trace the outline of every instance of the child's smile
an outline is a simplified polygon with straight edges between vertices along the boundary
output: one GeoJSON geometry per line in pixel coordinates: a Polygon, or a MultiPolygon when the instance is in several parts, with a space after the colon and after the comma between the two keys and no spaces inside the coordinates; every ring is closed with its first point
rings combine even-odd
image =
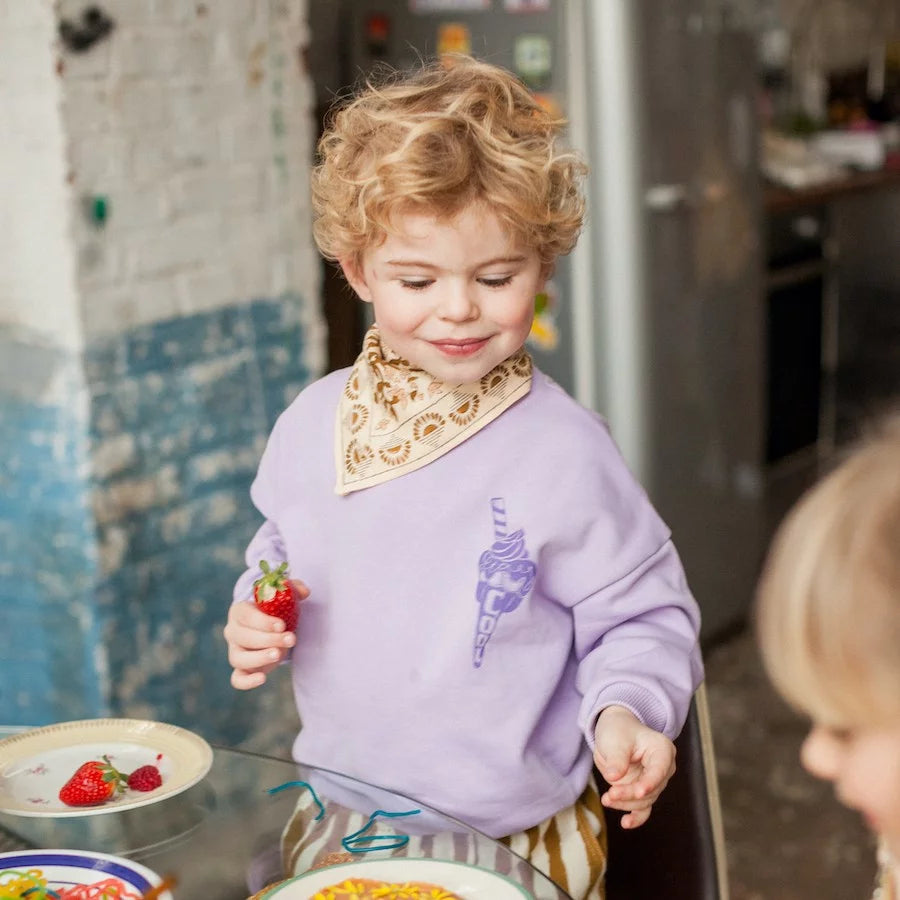
{"type": "Polygon", "coordinates": [[[372,303],[384,345],[444,382],[455,384],[476,381],[521,348],[530,332],[536,295],[543,289],[546,274],[536,251],[517,244],[495,216],[480,205],[472,205],[452,220],[441,220],[429,215],[409,214],[396,217],[400,234],[388,235],[384,242],[366,252],[360,269],[344,260],[346,277],[362,299],[372,303]]]}
{"type": "Polygon", "coordinates": [[[488,344],[489,339],[472,338],[472,339],[456,341],[452,340],[447,340],[433,341],[432,344],[447,356],[460,358],[472,356],[488,344]]]}

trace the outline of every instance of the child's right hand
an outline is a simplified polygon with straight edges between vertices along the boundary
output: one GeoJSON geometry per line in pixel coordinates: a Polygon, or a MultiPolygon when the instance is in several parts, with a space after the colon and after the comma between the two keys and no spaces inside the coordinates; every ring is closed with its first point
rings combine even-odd
{"type": "MultiPolygon", "coordinates": [[[[228,646],[228,659],[233,668],[231,679],[232,686],[241,690],[253,689],[265,683],[267,674],[279,664],[296,642],[296,634],[285,630],[284,622],[280,618],[265,614],[252,602],[238,602],[231,605],[223,634],[228,646]]],[[[309,593],[308,587],[295,579],[292,583],[300,600],[305,599],[309,593]]]]}
{"type": "Polygon", "coordinates": [[[623,828],[636,828],[648,820],[652,807],[674,773],[676,749],[672,741],[663,734],[642,724],[630,710],[624,707],[614,705],[605,708],[598,717],[595,732],[594,762],[600,773],[610,786],[600,799],[603,805],[626,813],[619,822],[623,828]]]}

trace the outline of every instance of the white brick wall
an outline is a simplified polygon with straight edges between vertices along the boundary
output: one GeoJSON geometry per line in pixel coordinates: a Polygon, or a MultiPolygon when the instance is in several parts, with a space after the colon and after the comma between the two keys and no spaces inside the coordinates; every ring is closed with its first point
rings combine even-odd
{"type": "Polygon", "coordinates": [[[0,0],[0,109],[4,110],[0,124],[0,261],[0,327],[24,334],[37,332],[37,339],[74,350],[81,346],[82,334],[76,296],[75,253],[69,234],[69,207],[64,158],[65,136],[59,111],[60,83],[54,72],[53,38],[55,26],[52,0],[0,0]]]}
{"type": "MultiPolygon", "coordinates": [[[[124,278],[136,288],[126,322],[150,322],[177,314],[188,314],[255,297],[270,296],[280,287],[314,299],[318,290],[317,267],[300,269],[292,260],[310,243],[307,180],[314,138],[310,87],[298,65],[298,47],[306,41],[303,3],[285,3],[280,0],[218,0],[214,3],[191,4],[154,0],[119,2],[108,7],[118,26],[109,41],[108,67],[73,68],[72,86],[90,84],[98,117],[107,117],[118,144],[108,149],[105,168],[90,158],[95,142],[89,133],[72,141],[72,163],[76,192],[108,196],[111,215],[100,236],[83,218],[75,224],[78,242],[96,240],[100,255],[121,255],[123,271],[108,270],[111,281],[124,278]],[[280,177],[279,156],[300,161],[299,177],[288,181],[280,177]],[[275,130],[276,117],[285,124],[282,132],[275,130]]],[[[73,135],[83,112],[66,93],[65,116],[73,135]]],[[[91,315],[93,326],[108,332],[127,325],[125,321],[91,315]]],[[[96,285],[97,266],[82,277],[96,285]]]]}
{"type": "Polygon", "coordinates": [[[118,333],[135,326],[291,290],[308,303],[301,315],[311,329],[310,346],[320,346],[323,328],[317,309],[318,273],[309,225],[308,174],[314,138],[312,86],[299,64],[299,49],[308,41],[305,0],[106,0],[101,5],[116,23],[112,34],[81,54],[64,48],[56,41],[57,16],[78,20],[86,4],[79,0],[0,0],[0,102],[14,139],[0,141],[0,171],[16,174],[2,180],[0,231],[13,237],[0,252],[0,325],[9,322],[52,329],[59,340],[73,341],[118,333]],[[94,225],[84,213],[94,195],[107,198],[109,214],[104,226],[94,225]]]}

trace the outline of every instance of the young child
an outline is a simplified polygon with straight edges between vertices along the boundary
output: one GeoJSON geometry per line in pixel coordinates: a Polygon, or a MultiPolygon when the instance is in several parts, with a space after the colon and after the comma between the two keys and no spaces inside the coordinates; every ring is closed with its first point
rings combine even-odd
{"type": "Polygon", "coordinates": [[[875,896],[883,899],[900,897],[900,717],[900,419],[866,443],[802,498],[780,527],[765,566],[758,595],[758,634],[764,663],[776,688],[795,708],[810,716],[813,724],[801,750],[801,762],[813,775],[833,782],[839,801],[861,812],[872,830],[881,835],[881,886],[875,896]]]}
{"type": "Polygon", "coordinates": [[[329,374],[303,391],[277,421],[250,494],[266,521],[250,544],[225,631],[235,688],[256,688],[289,652],[302,728],[293,747],[297,760],[341,771],[413,798],[508,842],[562,882],[573,897],[601,897],[604,857],[600,799],[591,775],[594,762],[609,785],[601,804],[622,811],[624,828],[641,826],[674,770],[674,744],[703,671],[698,648],[699,615],[669,533],[622,460],[601,418],[578,405],[534,366],[525,348],[538,296],[559,255],[571,251],[583,221],[582,162],[557,144],[560,125],[509,72],[468,58],[453,58],[365,89],[338,109],[321,141],[313,182],[316,240],[324,257],[338,262],[355,293],[373,307],[375,323],[353,368],[329,374]],[[287,563],[304,585],[297,639],[248,602],[261,560],[287,563]]]}

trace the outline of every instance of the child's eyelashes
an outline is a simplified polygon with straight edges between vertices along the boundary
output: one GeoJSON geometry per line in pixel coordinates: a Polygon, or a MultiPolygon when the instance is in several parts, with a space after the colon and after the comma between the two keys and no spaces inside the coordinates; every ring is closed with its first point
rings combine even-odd
{"type": "MultiPolygon", "coordinates": [[[[489,288],[501,288],[510,284],[513,279],[513,275],[483,277],[477,279],[478,283],[489,288]]],[[[434,284],[434,279],[413,279],[401,278],[399,281],[403,288],[415,291],[422,291],[434,284]]]]}

